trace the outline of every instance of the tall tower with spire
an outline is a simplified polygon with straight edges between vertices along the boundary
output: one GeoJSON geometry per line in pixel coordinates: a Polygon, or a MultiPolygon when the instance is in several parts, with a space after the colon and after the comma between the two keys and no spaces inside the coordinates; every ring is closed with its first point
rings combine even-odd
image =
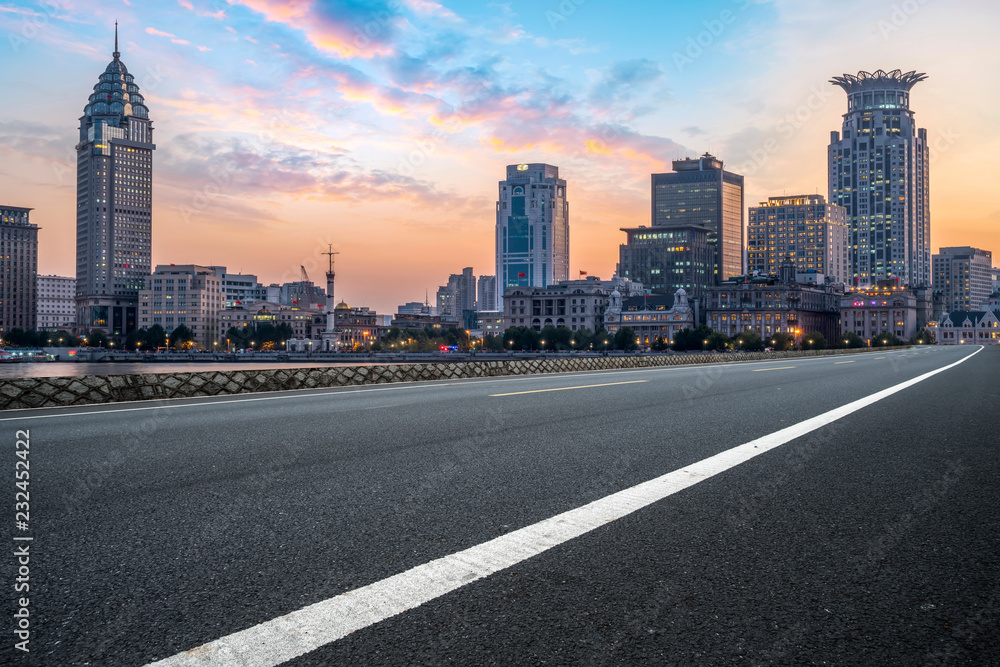
{"type": "MultiPolygon", "coordinates": [[[[143,96],[120,56],[116,22],[113,58],[99,78],[80,118],[79,141],[76,146],[78,163],[77,200],[77,322],[82,336],[97,328],[110,336],[122,336],[142,326],[137,309],[138,293],[144,286],[151,267],[153,128],[143,96]]],[[[166,329],[171,330],[168,315],[166,329]]]]}
{"type": "Polygon", "coordinates": [[[931,256],[929,194],[929,149],[926,129],[918,128],[910,104],[910,89],[927,75],[913,71],[904,73],[899,69],[891,71],[862,72],[835,77],[830,81],[847,92],[848,104],[841,132],[832,131],[828,150],[829,202],[847,208],[850,254],[849,281],[859,287],[876,286],[880,280],[895,280],[901,285],[927,286],[931,284],[931,256]]]}

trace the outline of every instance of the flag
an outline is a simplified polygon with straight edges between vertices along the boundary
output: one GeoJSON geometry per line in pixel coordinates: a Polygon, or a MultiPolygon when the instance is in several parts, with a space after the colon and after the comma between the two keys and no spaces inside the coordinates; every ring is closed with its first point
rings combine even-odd
{"type": "Polygon", "coordinates": [[[526,277],[526,273],[518,273],[518,277],[521,278],[526,277]]]}
{"type": "Polygon", "coordinates": [[[238,300],[234,302],[236,303],[234,304],[238,305],[242,305],[242,302],[238,300]]]}
{"type": "Polygon", "coordinates": [[[586,271],[581,271],[583,270],[579,271],[580,276],[584,276],[588,275],[588,272],[586,271]]]}

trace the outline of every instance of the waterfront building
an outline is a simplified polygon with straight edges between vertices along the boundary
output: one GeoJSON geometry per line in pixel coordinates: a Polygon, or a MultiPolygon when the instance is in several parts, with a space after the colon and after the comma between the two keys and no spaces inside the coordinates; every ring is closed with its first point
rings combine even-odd
{"type": "Polygon", "coordinates": [[[992,255],[989,251],[966,246],[941,248],[933,257],[933,287],[943,293],[946,312],[962,310],[970,311],[976,308],[993,293],[992,255]]]}
{"type": "Polygon", "coordinates": [[[426,303],[420,302],[408,302],[397,307],[397,313],[401,315],[436,315],[436,311],[435,308],[426,303]]]}
{"type": "Polygon", "coordinates": [[[496,205],[496,227],[495,232],[497,309],[501,308],[504,291],[513,287],[546,287],[569,279],[569,204],[567,198],[567,182],[559,177],[559,168],[545,163],[507,165],[506,179],[499,182],[499,193],[496,205]]]}
{"type": "Polygon", "coordinates": [[[857,290],[843,295],[840,302],[841,334],[855,333],[869,344],[880,335],[890,333],[905,341],[914,336],[921,327],[919,322],[921,309],[920,297],[913,289],[898,286],[894,279],[888,279],[867,290],[857,290]]]}
{"type": "Polygon", "coordinates": [[[795,281],[791,262],[786,262],[780,278],[769,276],[745,276],[734,278],[708,290],[706,296],[706,322],[709,327],[728,336],[749,332],[757,333],[763,340],[776,333],[787,333],[798,337],[803,334],[820,333],[831,343],[838,334],[838,303],[840,295],[834,285],[815,285],[795,281]]]}
{"type": "Polygon", "coordinates": [[[743,223],[744,187],[743,176],[724,170],[724,162],[707,153],[699,158],[672,161],[673,173],[652,174],[652,202],[651,221],[654,228],[689,228],[695,225],[709,230],[708,241],[714,245],[714,260],[711,273],[711,284],[716,285],[730,277],[742,275],[744,271],[744,227],[743,223]]]}
{"type": "Polygon", "coordinates": [[[264,324],[276,326],[287,324],[292,332],[291,340],[306,341],[306,348],[318,352],[322,347],[321,336],[326,324],[324,307],[310,307],[288,306],[276,302],[260,301],[252,303],[235,305],[220,312],[217,335],[220,345],[224,344],[227,349],[231,346],[231,341],[226,341],[230,328],[242,329],[250,326],[255,331],[264,324]],[[309,340],[313,341],[313,346],[307,346],[309,340]]]}
{"type": "Polygon", "coordinates": [[[697,326],[695,312],[684,289],[679,289],[672,295],[654,295],[634,296],[624,300],[618,291],[612,292],[609,299],[609,305],[604,314],[604,325],[610,336],[616,334],[620,328],[631,327],[636,334],[638,345],[649,347],[659,338],[672,344],[677,333],[685,329],[692,329],[697,326]]]}
{"type": "Polygon", "coordinates": [[[635,228],[621,228],[627,235],[626,243],[619,246],[618,275],[643,284],[652,293],[671,296],[679,289],[685,290],[685,294],[699,299],[706,288],[715,284],[716,233],[705,227],[696,226],[658,227],[639,226],[635,228]]]}
{"type": "Polygon", "coordinates": [[[225,304],[226,308],[267,300],[267,286],[260,284],[256,275],[248,274],[230,274],[225,266],[214,266],[212,267],[221,278],[225,304]]]}
{"type": "Polygon", "coordinates": [[[76,297],[75,278],[52,275],[38,275],[37,280],[37,316],[35,328],[40,331],[51,331],[64,330],[71,333],[75,328],[76,304],[76,297]]]}
{"type": "Polygon", "coordinates": [[[152,175],[153,129],[145,101],[134,78],[120,58],[116,25],[114,57],[99,78],[80,119],[77,155],[76,320],[81,333],[85,335],[96,328],[111,336],[122,336],[136,329],[139,291],[143,289],[151,267],[152,201],[152,175]]]}
{"type": "Polygon", "coordinates": [[[848,104],[841,132],[833,131],[828,151],[829,202],[846,208],[850,239],[850,285],[863,288],[877,285],[879,280],[898,277],[901,286],[925,286],[931,283],[929,184],[929,149],[926,129],[917,128],[910,104],[910,89],[928,77],[924,74],[894,70],[889,73],[879,70],[874,73],[862,72],[835,77],[830,81],[847,92],[848,104]]]}
{"type": "Polygon", "coordinates": [[[369,349],[373,343],[383,340],[389,328],[381,324],[378,315],[367,307],[352,307],[342,300],[334,310],[335,328],[339,338],[339,343],[342,349],[369,349]]]}
{"type": "Polygon", "coordinates": [[[171,265],[157,265],[154,272],[146,278],[146,285],[139,292],[139,328],[149,328],[154,325],[161,325],[168,335],[178,326],[185,325],[194,335],[193,341],[206,349],[213,350],[219,326],[220,313],[225,309],[220,276],[213,267],[194,265],[171,265]]]}
{"type": "Polygon", "coordinates": [[[38,227],[30,222],[30,208],[0,205],[0,286],[0,336],[14,328],[26,330],[35,328],[37,319],[37,269],[38,227]]]}
{"type": "Polygon", "coordinates": [[[748,273],[762,275],[778,275],[780,265],[786,256],[790,256],[798,272],[812,272],[822,274],[834,282],[849,282],[849,257],[847,211],[843,207],[827,203],[823,195],[798,195],[789,197],[770,197],[756,207],[749,207],[748,226],[748,273]]]}
{"type": "Polygon", "coordinates": [[[460,274],[452,274],[449,278],[447,285],[440,287],[437,293],[437,306],[439,315],[457,319],[461,319],[464,311],[476,309],[476,278],[471,267],[465,267],[460,274]]]}

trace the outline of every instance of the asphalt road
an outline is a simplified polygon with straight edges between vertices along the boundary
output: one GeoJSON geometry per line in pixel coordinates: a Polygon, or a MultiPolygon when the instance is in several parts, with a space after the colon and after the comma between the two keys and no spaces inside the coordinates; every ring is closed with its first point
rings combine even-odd
{"type": "MultiPolygon", "coordinates": [[[[13,527],[16,430],[30,430],[30,523],[27,530],[3,529],[7,537],[30,537],[30,653],[15,650],[17,558],[7,558],[3,570],[9,606],[0,663],[34,665],[140,665],[161,660],[536,524],[812,418],[968,357],[976,348],[941,347],[844,357],[350,388],[97,407],[0,413],[0,431],[8,444],[0,468],[13,527]]],[[[584,534],[297,657],[289,665],[586,664],[880,665],[999,664],[1000,602],[1000,349],[993,349],[584,534]]]]}

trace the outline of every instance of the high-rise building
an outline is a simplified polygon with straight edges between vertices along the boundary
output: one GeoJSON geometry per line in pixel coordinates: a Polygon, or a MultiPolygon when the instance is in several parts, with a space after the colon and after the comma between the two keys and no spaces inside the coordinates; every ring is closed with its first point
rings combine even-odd
{"type": "Polygon", "coordinates": [[[37,313],[37,266],[38,227],[30,223],[29,212],[34,209],[0,205],[0,256],[2,263],[0,274],[0,335],[14,328],[35,329],[37,313]]]}
{"type": "Polygon", "coordinates": [[[841,134],[833,130],[828,151],[829,202],[846,207],[851,247],[851,283],[863,287],[876,286],[879,280],[898,277],[900,285],[927,286],[931,280],[928,144],[926,129],[917,129],[910,105],[910,88],[927,77],[923,74],[895,70],[889,73],[879,70],[874,73],[863,72],[834,78],[830,82],[843,88],[849,98],[841,134]]]}
{"type": "Polygon", "coordinates": [[[477,285],[476,310],[482,312],[493,312],[497,311],[496,275],[485,275],[478,277],[477,285]]]}
{"type": "Polygon", "coordinates": [[[113,335],[123,335],[137,328],[138,293],[143,287],[151,266],[152,153],[155,149],[148,110],[133,77],[120,59],[116,26],[114,58],[100,76],[80,119],[77,153],[77,324],[84,334],[94,329],[113,335]]]}
{"type": "Polygon", "coordinates": [[[933,256],[933,289],[943,292],[945,312],[950,313],[954,311],[971,311],[978,308],[993,293],[992,266],[992,255],[990,251],[969,247],[945,247],[933,256]]]}
{"type": "Polygon", "coordinates": [[[439,288],[437,295],[437,306],[439,315],[461,318],[464,310],[475,310],[476,304],[476,278],[471,267],[465,267],[461,274],[452,274],[449,278],[448,284],[439,288]]]}
{"type": "Polygon", "coordinates": [[[673,173],[652,174],[651,218],[653,227],[703,227],[709,230],[709,240],[715,247],[715,258],[712,270],[712,285],[732,277],[742,275],[744,261],[743,189],[744,177],[724,170],[724,162],[707,153],[699,158],[673,161],[673,173]]]}
{"type": "Polygon", "coordinates": [[[259,283],[256,275],[248,274],[232,274],[227,272],[227,267],[221,266],[210,267],[221,277],[226,309],[241,305],[267,300],[267,287],[259,283]]]}
{"type": "Polygon", "coordinates": [[[148,328],[155,324],[162,325],[168,336],[177,326],[186,325],[194,335],[193,341],[211,350],[219,327],[219,316],[224,307],[224,295],[221,283],[221,276],[214,267],[194,265],[157,265],[155,272],[146,278],[146,284],[140,294],[140,328],[148,328]]]}
{"type": "Polygon", "coordinates": [[[618,276],[640,283],[651,292],[662,295],[671,296],[680,288],[688,295],[698,299],[702,296],[706,288],[715,284],[715,255],[716,251],[715,234],[707,228],[697,226],[661,228],[640,226],[636,228],[621,228],[627,235],[627,243],[620,245],[618,276]]]}
{"type": "Polygon", "coordinates": [[[1000,268],[995,267],[991,269],[991,276],[993,287],[993,292],[996,293],[1000,292],[1000,268]]]}
{"type": "Polygon", "coordinates": [[[790,257],[797,271],[802,273],[811,272],[821,274],[839,283],[848,282],[848,233],[846,211],[843,207],[827,203],[822,195],[800,195],[788,197],[773,197],[748,210],[748,271],[768,276],[779,274],[779,268],[785,257],[790,257]]]}
{"type": "Polygon", "coordinates": [[[546,164],[533,163],[507,166],[507,178],[499,182],[496,228],[496,275],[497,307],[502,308],[503,291],[511,287],[528,286],[544,287],[569,279],[569,208],[566,191],[566,181],[559,178],[558,167],[546,164]]]}
{"type": "Polygon", "coordinates": [[[76,306],[75,297],[75,279],[71,277],[65,277],[53,275],[38,275],[37,280],[37,323],[35,328],[40,331],[46,330],[53,331],[59,330],[72,331],[75,327],[76,306]]]}

